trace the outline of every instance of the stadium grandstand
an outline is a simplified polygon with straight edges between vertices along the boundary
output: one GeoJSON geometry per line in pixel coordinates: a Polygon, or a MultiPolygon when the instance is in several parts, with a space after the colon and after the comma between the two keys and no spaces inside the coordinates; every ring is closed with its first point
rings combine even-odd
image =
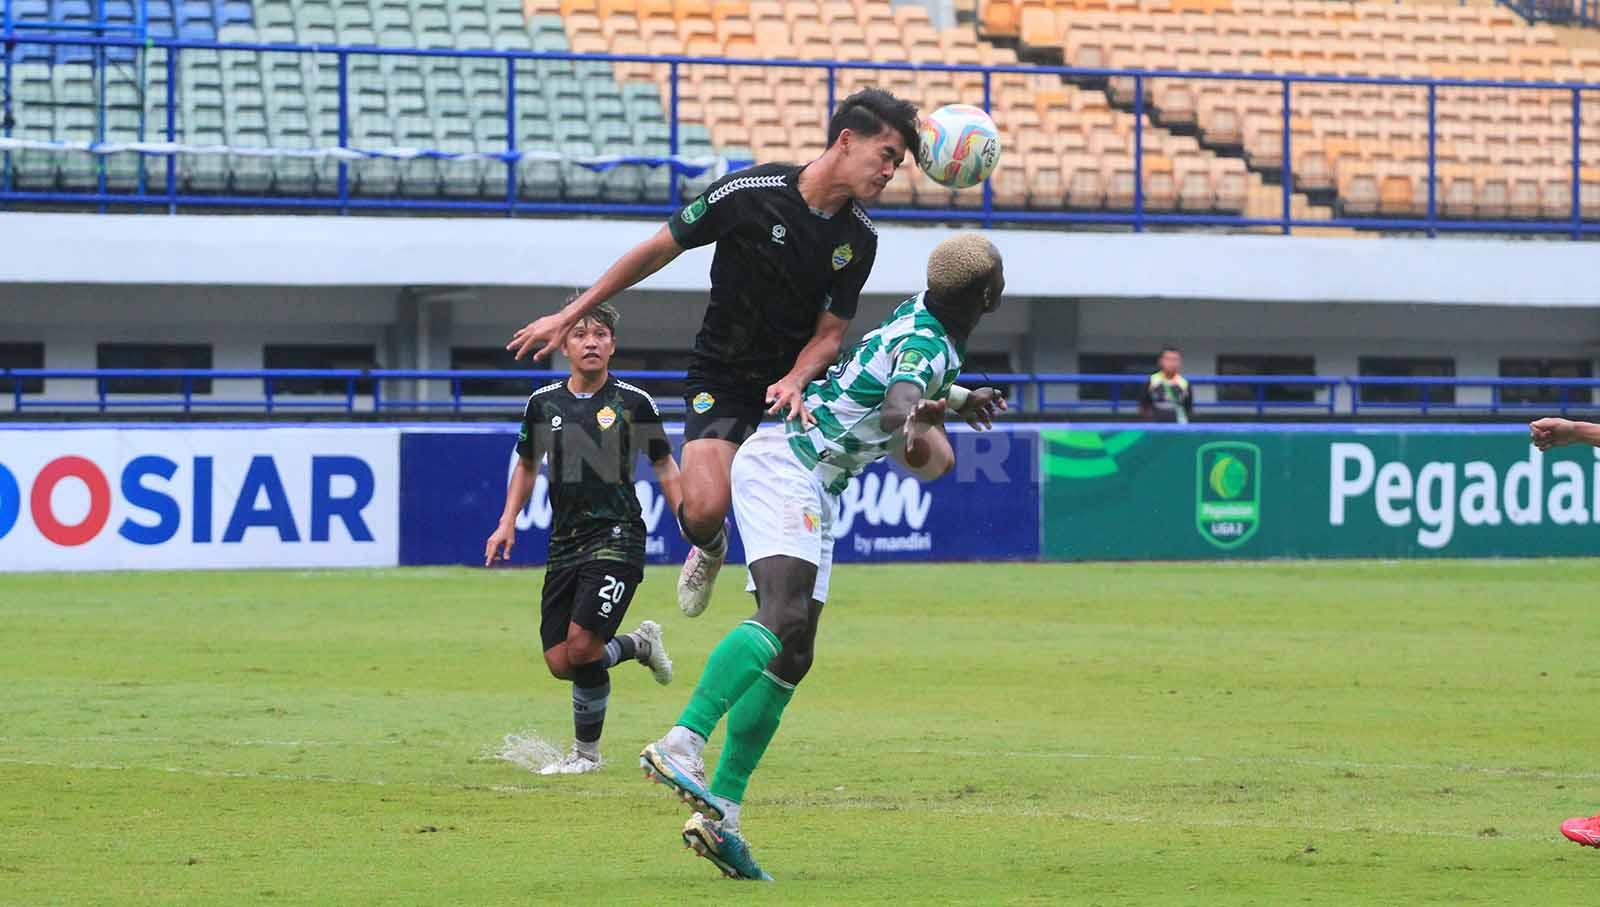
{"type": "Polygon", "coordinates": [[[1600,216],[1600,128],[1599,91],[1575,90],[1600,61],[1600,44],[1591,30],[1526,21],[1506,6],[1306,0],[987,1],[964,10],[867,0],[379,0],[6,0],[6,137],[16,140],[116,147],[155,141],[235,153],[179,154],[170,178],[163,155],[28,149],[7,154],[4,188],[18,202],[139,201],[140,196],[261,200],[262,204],[333,197],[414,202],[664,206],[707,178],[693,167],[623,165],[601,171],[574,162],[596,156],[651,161],[716,158],[723,165],[805,158],[833,100],[866,83],[883,85],[928,107],[953,97],[988,102],[1008,149],[987,193],[953,192],[914,172],[892,185],[880,208],[1033,212],[1125,223],[1129,213],[1253,223],[1501,225],[1507,230],[1559,223],[1571,231],[1600,216]],[[306,153],[336,149],[415,149],[469,158],[341,157],[306,153]],[[850,63],[922,68],[850,69],[850,63]]]}

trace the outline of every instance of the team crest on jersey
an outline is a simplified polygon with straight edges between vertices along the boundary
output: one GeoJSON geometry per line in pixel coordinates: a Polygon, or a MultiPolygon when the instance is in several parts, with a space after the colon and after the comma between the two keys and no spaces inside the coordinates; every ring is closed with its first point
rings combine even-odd
{"type": "Polygon", "coordinates": [[[551,418],[551,427],[552,431],[559,431],[562,427],[562,417],[559,415],[553,415],[551,418]]]}
{"type": "Polygon", "coordinates": [[[616,413],[611,407],[607,406],[602,408],[597,412],[596,417],[597,422],[601,430],[603,431],[611,427],[616,421],[616,413]]]}
{"type": "Polygon", "coordinates": [[[850,244],[846,243],[840,245],[833,250],[831,261],[834,270],[840,270],[847,266],[853,259],[853,250],[850,244]]]}
{"type": "Polygon", "coordinates": [[[691,225],[700,219],[706,212],[707,206],[704,196],[698,198],[683,210],[681,214],[681,220],[686,225],[691,225]]]}
{"type": "Polygon", "coordinates": [[[696,414],[703,414],[707,412],[714,406],[715,400],[711,394],[705,392],[701,392],[694,397],[691,402],[692,408],[696,414]]]}

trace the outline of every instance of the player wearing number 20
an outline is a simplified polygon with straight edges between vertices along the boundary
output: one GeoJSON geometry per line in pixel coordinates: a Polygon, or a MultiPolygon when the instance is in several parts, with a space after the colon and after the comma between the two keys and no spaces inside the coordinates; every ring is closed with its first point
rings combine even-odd
{"type": "Polygon", "coordinates": [[[652,463],[668,506],[675,511],[680,502],[679,472],[653,399],[644,391],[609,375],[608,364],[615,350],[616,310],[602,304],[584,315],[566,338],[562,349],[573,367],[569,378],[536,389],[527,402],[516,446],[517,459],[500,522],[486,544],[485,564],[510,557],[516,518],[533,492],[541,458],[549,457],[549,497],[553,516],[541,608],[541,635],[545,659],[552,676],[572,682],[575,742],[569,755],[544,769],[543,774],[573,774],[591,771],[602,765],[598,747],[610,690],[608,668],[631,659],[646,665],[662,685],[671,681],[671,667],[658,624],[646,620],[630,634],[616,635],[643,574],[646,532],[634,486],[633,462],[642,451],[652,463]]]}

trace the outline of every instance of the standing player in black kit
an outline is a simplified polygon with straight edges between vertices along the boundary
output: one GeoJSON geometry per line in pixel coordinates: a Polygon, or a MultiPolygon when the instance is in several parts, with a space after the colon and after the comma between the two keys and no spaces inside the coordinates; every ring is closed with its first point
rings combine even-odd
{"type": "Polygon", "coordinates": [[[835,360],[876,255],[877,233],[861,205],[877,199],[909,152],[918,153],[920,125],[915,106],[881,89],[865,89],[846,98],[829,120],[825,153],[805,166],[769,164],[740,171],[714,183],[655,234],[623,255],[589,288],[556,313],[536,320],[515,333],[507,349],[541,358],[550,354],[585,313],[664,267],[685,250],[716,242],[709,305],[694,345],[686,391],[687,414],[682,459],[684,501],[677,513],[684,536],[694,545],[678,582],[679,606],[691,617],[703,612],[726,551],[725,521],[731,502],[730,470],[735,453],[767,413],[804,419],[803,388],[835,360]]]}
{"type": "Polygon", "coordinates": [[[553,515],[541,605],[541,636],[546,665],[555,678],[572,681],[574,746],[566,757],[542,769],[541,774],[577,774],[596,770],[603,764],[598,747],[610,693],[609,667],[633,659],[647,666],[660,684],[671,681],[672,669],[657,623],[646,620],[630,634],[616,635],[643,575],[646,530],[634,485],[633,462],[642,451],[651,462],[668,504],[675,507],[680,503],[678,471],[654,401],[647,393],[608,374],[615,347],[616,309],[602,304],[579,320],[567,336],[563,350],[573,367],[569,378],[538,388],[528,399],[515,449],[518,456],[498,526],[486,542],[485,565],[510,557],[517,519],[534,489],[542,458],[549,456],[549,492],[553,515]]]}

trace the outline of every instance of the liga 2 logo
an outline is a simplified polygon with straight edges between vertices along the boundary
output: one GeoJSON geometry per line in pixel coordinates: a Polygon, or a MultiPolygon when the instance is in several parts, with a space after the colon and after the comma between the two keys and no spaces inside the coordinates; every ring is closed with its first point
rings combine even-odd
{"type": "Polygon", "coordinates": [[[1260,450],[1255,444],[1235,441],[1205,443],[1196,452],[1196,527],[1202,538],[1214,546],[1225,550],[1239,547],[1256,534],[1260,524],[1260,450]]]}

